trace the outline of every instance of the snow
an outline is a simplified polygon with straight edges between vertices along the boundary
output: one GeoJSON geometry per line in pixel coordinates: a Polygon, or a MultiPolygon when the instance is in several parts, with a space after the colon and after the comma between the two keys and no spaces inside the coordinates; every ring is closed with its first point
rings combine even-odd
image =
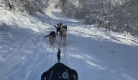
{"type": "MultiPolygon", "coordinates": [[[[61,46],[61,62],[74,69],[78,72],[79,80],[138,80],[138,75],[137,77],[138,71],[138,38],[130,35],[108,31],[108,32],[101,29],[95,28],[94,25],[87,25],[83,23],[83,21],[71,18],[65,16],[60,14],[60,10],[57,10],[52,8],[48,8],[45,14],[41,14],[39,13],[33,16],[26,14],[22,15],[22,14],[12,12],[4,10],[5,9],[0,8],[0,27],[4,22],[6,27],[4,31],[0,30],[0,80],[40,80],[42,73],[47,70],[53,65],[58,62],[56,56],[58,46],[56,43],[52,48],[49,44],[48,38],[43,37],[51,32],[49,31],[56,30],[53,26],[60,22],[64,23],[64,24],[68,25],[67,38],[66,46],[64,47],[61,46]]],[[[56,41],[59,41],[58,36],[56,41]]]]}

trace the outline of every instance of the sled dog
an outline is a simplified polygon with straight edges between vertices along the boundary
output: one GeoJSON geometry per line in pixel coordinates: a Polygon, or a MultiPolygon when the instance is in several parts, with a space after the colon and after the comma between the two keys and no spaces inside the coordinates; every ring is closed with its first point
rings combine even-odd
{"type": "Polygon", "coordinates": [[[51,31],[49,35],[43,37],[49,37],[49,41],[50,45],[52,45],[53,46],[55,42],[56,36],[56,35],[55,31],[51,31]]]}
{"type": "Polygon", "coordinates": [[[62,23],[58,23],[60,24],[57,24],[57,26],[54,25],[55,29],[56,27],[56,32],[57,34],[60,33],[60,29],[62,28],[62,23]]]}
{"type": "Polygon", "coordinates": [[[63,40],[63,44],[65,47],[66,43],[66,38],[67,36],[66,35],[67,29],[63,27],[62,27],[60,31],[60,33],[61,43],[63,40]]]}

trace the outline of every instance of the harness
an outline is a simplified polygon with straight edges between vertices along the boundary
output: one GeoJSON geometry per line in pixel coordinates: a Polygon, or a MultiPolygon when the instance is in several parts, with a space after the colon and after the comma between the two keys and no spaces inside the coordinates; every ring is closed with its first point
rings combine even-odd
{"type": "Polygon", "coordinates": [[[61,35],[61,37],[66,37],[66,35],[61,35]]]}

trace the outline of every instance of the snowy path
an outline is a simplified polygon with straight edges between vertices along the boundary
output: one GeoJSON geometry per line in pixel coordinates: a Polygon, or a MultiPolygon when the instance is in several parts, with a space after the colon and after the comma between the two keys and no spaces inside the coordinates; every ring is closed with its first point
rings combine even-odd
{"type": "MultiPolygon", "coordinates": [[[[57,62],[56,54],[57,52],[58,44],[57,46],[56,42],[54,47],[50,47],[49,44],[48,38],[44,38],[44,36],[48,34],[51,30],[55,30],[53,26],[60,22],[64,22],[63,23],[68,25],[67,40],[66,45],[65,47],[61,47],[61,62],[76,70],[78,72],[79,80],[138,80],[138,75],[137,77],[138,71],[138,38],[128,35],[126,36],[123,34],[112,32],[107,32],[101,29],[98,29],[92,26],[86,25],[82,22],[82,21],[70,18],[64,17],[66,16],[61,15],[57,12],[52,12],[50,18],[46,15],[39,15],[27,18],[25,16],[25,18],[28,22],[27,28],[25,23],[24,25],[22,22],[18,21],[18,24],[22,24],[21,29],[19,28],[20,32],[12,32],[12,29],[8,34],[10,35],[4,36],[6,35],[1,35],[0,40],[0,80],[40,80],[41,76],[42,73],[47,70],[54,64],[57,62]]],[[[24,16],[22,18],[24,21],[24,16]]]]}
{"type": "Polygon", "coordinates": [[[54,47],[52,50],[48,45],[49,43],[45,41],[43,40],[45,40],[43,36],[39,34],[39,35],[35,33],[31,35],[30,35],[21,41],[17,43],[19,44],[23,44],[17,47],[15,47],[15,48],[12,52],[12,56],[8,59],[3,62],[0,63],[2,63],[0,68],[2,72],[5,72],[1,74],[2,79],[7,80],[14,80],[18,79],[23,80],[29,80],[35,76],[36,76],[36,78],[40,79],[40,77],[41,73],[50,67],[51,66],[55,63],[56,63],[56,55],[54,54],[55,52],[54,47]],[[11,66],[7,69],[5,69],[6,66],[11,66]],[[3,75],[5,75],[6,73],[7,77],[3,75]],[[43,71],[39,71],[42,70],[43,70],[43,71]]]}
{"type": "MultiPolygon", "coordinates": [[[[7,80],[14,80],[18,79],[23,80],[29,80],[33,78],[37,79],[39,80],[42,73],[48,69],[57,62],[56,54],[57,52],[57,47],[56,49],[57,44],[55,44],[55,49],[54,47],[50,47],[49,44],[48,39],[44,38],[44,34],[48,34],[47,32],[44,32],[40,33],[36,33],[30,34],[24,37],[24,38],[13,44],[14,49],[11,51],[11,55],[8,56],[10,57],[3,57],[4,60],[1,60],[0,69],[3,73],[0,73],[2,79],[7,80]],[[8,66],[10,67],[8,68],[4,68],[8,66]],[[15,45],[17,46],[14,46],[15,45]]],[[[64,53],[62,53],[62,59],[63,63],[67,64],[68,66],[68,60],[67,60],[69,56],[68,54],[69,53],[65,54],[66,52],[64,53]]],[[[62,50],[67,50],[63,48],[62,50]]]]}

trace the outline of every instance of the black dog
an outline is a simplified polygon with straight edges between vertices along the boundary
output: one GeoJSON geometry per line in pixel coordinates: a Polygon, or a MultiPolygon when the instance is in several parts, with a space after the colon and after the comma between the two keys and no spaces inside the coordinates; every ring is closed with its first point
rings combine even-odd
{"type": "Polygon", "coordinates": [[[57,28],[54,24],[55,29],[56,27],[56,32],[57,34],[60,33],[60,29],[62,28],[62,23],[58,23],[60,24],[57,24],[57,28]]]}
{"type": "Polygon", "coordinates": [[[49,35],[43,37],[49,37],[50,45],[53,45],[55,41],[56,37],[56,35],[55,31],[51,31],[49,35]]]}

